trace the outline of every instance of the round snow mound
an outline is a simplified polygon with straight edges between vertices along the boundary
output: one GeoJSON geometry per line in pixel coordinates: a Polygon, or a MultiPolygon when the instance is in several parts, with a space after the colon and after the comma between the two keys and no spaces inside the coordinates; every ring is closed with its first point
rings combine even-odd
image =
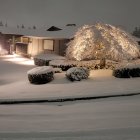
{"type": "Polygon", "coordinates": [[[83,67],[74,67],[69,69],[68,69],[66,73],[66,76],[69,80],[74,81],[81,81],[83,79],[87,79],[89,75],[89,70],[87,68],[83,67]]]}
{"type": "Polygon", "coordinates": [[[53,80],[54,79],[53,76],[54,72],[53,71],[53,67],[49,66],[45,66],[41,67],[37,67],[32,69],[27,72],[28,76],[28,81],[29,79],[30,83],[39,84],[44,84],[49,82],[53,80]]]}

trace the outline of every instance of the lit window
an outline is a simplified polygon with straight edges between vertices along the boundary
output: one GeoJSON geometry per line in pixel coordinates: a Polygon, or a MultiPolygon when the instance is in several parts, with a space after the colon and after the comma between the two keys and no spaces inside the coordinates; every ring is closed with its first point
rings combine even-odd
{"type": "Polygon", "coordinates": [[[49,50],[54,50],[54,47],[53,40],[44,40],[44,49],[49,50]]]}

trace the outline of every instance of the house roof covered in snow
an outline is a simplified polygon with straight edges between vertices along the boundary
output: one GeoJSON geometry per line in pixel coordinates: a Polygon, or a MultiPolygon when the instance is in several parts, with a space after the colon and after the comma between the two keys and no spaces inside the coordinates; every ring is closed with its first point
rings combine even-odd
{"type": "Polygon", "coordinates": [[[62,29],[63,30],[55,31],[47,31],[48,28],[49,28],[51,27],[46,28],[39,28],[35,29],[23,28],[6,27],[2,26],[1,28],[0,26],[0,32],[4,34],[8,34],[21,35],[31,37],[47,38],[49,39],[54,38],[68,38],[68,39],[73,37],[78,27],[76,26],[70,26],[58,27],[62,29]]]}

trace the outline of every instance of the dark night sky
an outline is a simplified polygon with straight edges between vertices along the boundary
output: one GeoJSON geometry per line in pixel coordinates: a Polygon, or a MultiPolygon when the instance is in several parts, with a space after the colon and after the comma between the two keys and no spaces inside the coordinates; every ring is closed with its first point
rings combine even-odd
{"type": "Polygon", "coordinates": [[[135,26],[140,26],[140,0],[0,0],[0,21],[7,22],[9,26],[15,26],[18,24],[22,24],[22,23],[26,26],[30,26],[35,25],[39,27],[50,25],[64,25],[68,23],[86,24],[94,22],[99,21],[115,25],[120,25],[124,27],[128,30],[131,31],[133,30],[135,26]]]}

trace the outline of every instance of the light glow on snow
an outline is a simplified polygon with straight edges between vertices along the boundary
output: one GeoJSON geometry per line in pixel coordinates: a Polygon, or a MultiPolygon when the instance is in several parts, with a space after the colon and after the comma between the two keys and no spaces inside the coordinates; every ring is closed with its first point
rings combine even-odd
{"type": "Polygon", "coordinates": [[[4,55],[8,54],[8,52],[5,48],[4,50],[2,44],[0,44],[0,55],[4,55]]]}
{"type": "MultiPolygon", "coordinates": [[[[67,72],[57,73],[54,76],[54,80],[47,84],[36,86],[38,85],[34,85],[30,84],[27,78],[27,71],[34,68],[36,66],[33,66],[14,64],[16,62],[7,62],[6,59],[10,59],[9,55],[5,57],[1,55],[0,60],[0,73],[1,77],[0,82],[0,98],[3,99],[46,99],[66,98],[73,97],[73,98],[78,97],[87,97],[99,96],[122,94],[135,93],[139,93],[140,91],[140,87],[139,89],[140,83],[140,78],[121,79],[113,77],[112,74],[112,70],[92,70],[88,79],[87,80],[83,80],[80,82],[72,82],[68,80],[65,75],[66,73],[67,72]]],[[[139,61],[135,61],[135,64],[140,64],[140,59],[139,61]]],[[[13,59],[15,58],[10,58],[13,59]]]]}
{"type": "Polygon", "coordinates": [[[13,55],[8,55],[4,56],[4,60],[7,61],[9,61],[17,64],[24,65],[34,65],[34,61],[30,59],[21,57],[20,55],[15,54],[13,55]]]}

